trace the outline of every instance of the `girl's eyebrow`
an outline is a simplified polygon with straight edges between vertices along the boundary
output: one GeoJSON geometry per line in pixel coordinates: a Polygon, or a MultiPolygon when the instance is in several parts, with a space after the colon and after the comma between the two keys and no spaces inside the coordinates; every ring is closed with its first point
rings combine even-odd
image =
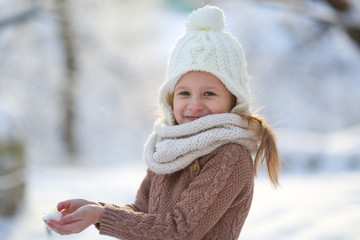
{"type": "Polygon", "coordinates": [[[184,90],[187,88],[183,86],[177,86],[179,87],[175,87],[174,91],[180,90],[184,90]]]}
{"type": "Polygon", "coordinates": [[[211,87],[205,87],[204,90],[207,91],[220,91],[220,89],[214,86],[209,86],[211,87]]]}
{"type": "Polygon", "coordinates": [[[214,86],[209,86],[211,87],[205,87],[205,89],[210,90],[217,90],[218,88],[214,86]]]}

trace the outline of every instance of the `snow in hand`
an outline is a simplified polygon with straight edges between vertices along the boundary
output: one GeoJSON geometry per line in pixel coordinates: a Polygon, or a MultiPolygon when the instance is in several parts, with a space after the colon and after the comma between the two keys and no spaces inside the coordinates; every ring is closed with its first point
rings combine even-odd
{"type": "Polygon", "coordinates": [[[59,221],[61,217],[62,216],[60,212],[56,210],[53,210],[42,218],[44,222],[51,220],[59,221]]]}

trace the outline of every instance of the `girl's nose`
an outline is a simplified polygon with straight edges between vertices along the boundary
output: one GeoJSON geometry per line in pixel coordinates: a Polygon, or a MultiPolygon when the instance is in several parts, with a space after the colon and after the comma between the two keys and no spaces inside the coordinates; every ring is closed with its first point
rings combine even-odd
{"type": "Polygon", "coordinates": [[[188,109],[192,111],[200,111],[204,109],[204,106],[200,99],[194,98],[192,99],[191,100],[188,105],[188,109]]]}

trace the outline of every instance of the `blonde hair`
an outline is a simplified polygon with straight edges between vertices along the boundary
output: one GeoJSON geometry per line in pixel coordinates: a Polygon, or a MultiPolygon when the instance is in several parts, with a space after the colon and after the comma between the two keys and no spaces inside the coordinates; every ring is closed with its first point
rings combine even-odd
{"type": "Polygon", "coordinates": [[[281,167],[280,154],[279,154],[275,136],[269,125],[265,123],[264,118],[252,114],[247,115],[241,115],[248,123],[249,127],[258,133],[259,139],[259,145],[255,155],[254,164],[254,173],[257,177],[257,168],[265,163],[266,163],[267,172],[270,179],[275,188],[276,187],[279,186],[278,177],[281,167]]]}

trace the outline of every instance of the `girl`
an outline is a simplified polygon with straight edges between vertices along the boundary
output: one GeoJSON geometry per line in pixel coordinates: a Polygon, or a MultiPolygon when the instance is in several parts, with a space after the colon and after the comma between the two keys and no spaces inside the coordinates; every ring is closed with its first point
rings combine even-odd
{"type": "Polygon", "coordinates": [[[52,220],[46,221],[51,228],[61,234],[78,233],[94,223],[100,233],[122,239],[227,239],[237,239],[248,214],[252,200],[254,184],[254,177],[258,165],[266,162],[268,174],[273,184],[278,186],[278,175],[280,168],[280,162],[274,136],[272,132],[262,119],[249,113],[249,92],[248,85],[249,77],[246,70],[246,63],[241,45],[231,34],[223,32],[225,26],[223,12],[219,8],[207,6],[190,14],[185,35],[178,39],[169,59],[166,79],[159,91],[159,102],[164,116],[155,122],[154,129],[145,146],[144,157],[149,168],[137,194],[136,201],[132,204],[121,206],[78,199],[60,202],[57,207],[63,217],[58,221],[52,220]],[[251,155],[255,155],[254,164],[251,155]]]}

